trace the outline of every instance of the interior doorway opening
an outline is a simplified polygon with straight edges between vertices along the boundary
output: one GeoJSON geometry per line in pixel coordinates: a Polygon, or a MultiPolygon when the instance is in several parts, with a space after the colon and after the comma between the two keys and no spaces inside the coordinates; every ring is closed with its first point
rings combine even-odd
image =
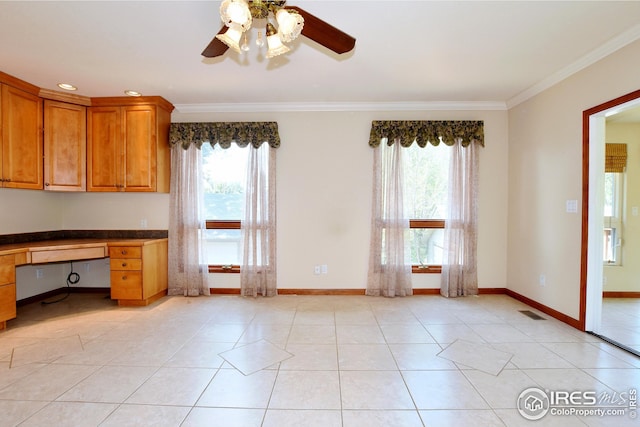
{"type": "Polygon", "coordinates": [[[604,199],[606,120],[608,116],[639,108],[640,104],[640,90],[601,104],[583,112],[583,172],[581,274],[580,324],[584,331],[593,333],[617,346],[640,356],[639,350],[603,335],[602,320],[604,274],[603,251],[604,199]]]}

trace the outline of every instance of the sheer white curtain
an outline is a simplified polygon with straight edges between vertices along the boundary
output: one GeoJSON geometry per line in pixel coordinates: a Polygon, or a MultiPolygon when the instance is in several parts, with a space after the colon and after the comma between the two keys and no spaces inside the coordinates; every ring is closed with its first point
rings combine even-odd
{"type": "Polygon", "coordinates": [[[395,141],[390,146],[385,139],[374,150],[374,180],[370,252],[368,276],[366,294],[373,296],[384,296],[388,297],[412,295],[411,274],[411,266],[407,257],[409,250],[405,243],[407,233],[409,229],[409,221],[403,214],[402,148],[399,141],[395,141]]]}
{"type": "Polygon", "coordinates": [[[241,268],[241,291],[243,296],[277,296],[276,273],[276,205],[275,170],[275,149],[266,144],[261,144],[260,148],[249,147],[247,174],[245,216],[241,226],[243,241],[243,258],[241,268]]]}
{"type": "Polygon", "coordinates": [[[205,227],[205,220],[203,216],[203,194],[201,190],[201,161],[200,150],[193,145],[184,150],[181,145],[177,144],[172,147],[171,160],[170,204],[168,243],[169,247],[168,266],[168,294],[189,296],[210,295],[209,287],[207,278],[208,272],[203,234],[205,227]]]}
{"type": "Polygon", "coordinates": [[[472,142],[464,148],[460,141],[456,141],[452,149],[450,164],[449,181],[449,200],[445,224],[443,261],[441,279],[441,295],[448,297],[474,295],[478,294],[477,269],[477,203],[478,187],[479,147],[477,142],[472,142]]]}

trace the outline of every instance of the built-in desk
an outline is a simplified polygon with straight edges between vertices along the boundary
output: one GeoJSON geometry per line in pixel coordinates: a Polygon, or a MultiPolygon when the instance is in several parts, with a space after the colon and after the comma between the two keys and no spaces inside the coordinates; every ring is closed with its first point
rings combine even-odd
{"type": "Polygon", "coordinates": [[[23,265],[105,258],[110,257],[111,298],[118,300],[118,305],[129,306],[142,306],[147,305],[166,295],[168,282],[168,238],[158,239],[64,239],[0,245],[0,329],[6,329],[6,321],[16,317],[16,266],[23,265]]]}

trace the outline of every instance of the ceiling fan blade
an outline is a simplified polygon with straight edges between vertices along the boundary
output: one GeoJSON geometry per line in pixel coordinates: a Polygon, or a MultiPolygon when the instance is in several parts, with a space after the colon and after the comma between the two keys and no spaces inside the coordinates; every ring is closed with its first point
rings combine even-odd
{"type": "MultiPolygon", "coordinates": [[[[209,58],[220,56],[224,54],[229,48],[226,44],[221,41],[216,37],[214,37],[207,47],[206,47],[202,53],[202,56],[209,58]]],[[[217,34],[222,34],[227,31],[228,27],[224,25],[217,34]]]]}
{"type": "Polygon", "coordinates": [[[302,31],[303,35],[335,52],[339,54],[345,53],[350,51],[354,48],[356,39],[300,8],[295,6],[285,6],[286,9],[294,10],[304,17],[304,25],[302,31]]]}

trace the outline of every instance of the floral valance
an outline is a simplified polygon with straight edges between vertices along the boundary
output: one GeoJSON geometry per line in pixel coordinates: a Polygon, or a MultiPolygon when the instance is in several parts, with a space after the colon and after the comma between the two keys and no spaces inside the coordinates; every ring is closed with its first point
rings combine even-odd
{"type": "Polygon", "coordinates": [[[409,147],[414,141],[421,147],[425,147],[429,142],[436,147],[441,142],[449,146],[453,145],[459,140],[463,146],[468,146],[473,140],[484,147],[484,130],[483,121],[373,121],[371,129],[369,144],[372,147],[377,147],[383,139],[387,139],[387,144],[393,144],[395,140],[399,140],[402,147],[409,147]]]}
{"type": "Polygon", "coordinates": [[[277,122],[209,122],[207,123],[171,123],[170,130],[169,141],[171,146],[180,145],[183,149],[188,149],[192,144],[199,148],[208,141],[211,145],[219,144],[223,148],[228,148],[233,141],[242,148],[250,144],[257,149],[264,143],[268,143],[271,148],[278,148],[280,145],[280,141],[277,122]]]}

